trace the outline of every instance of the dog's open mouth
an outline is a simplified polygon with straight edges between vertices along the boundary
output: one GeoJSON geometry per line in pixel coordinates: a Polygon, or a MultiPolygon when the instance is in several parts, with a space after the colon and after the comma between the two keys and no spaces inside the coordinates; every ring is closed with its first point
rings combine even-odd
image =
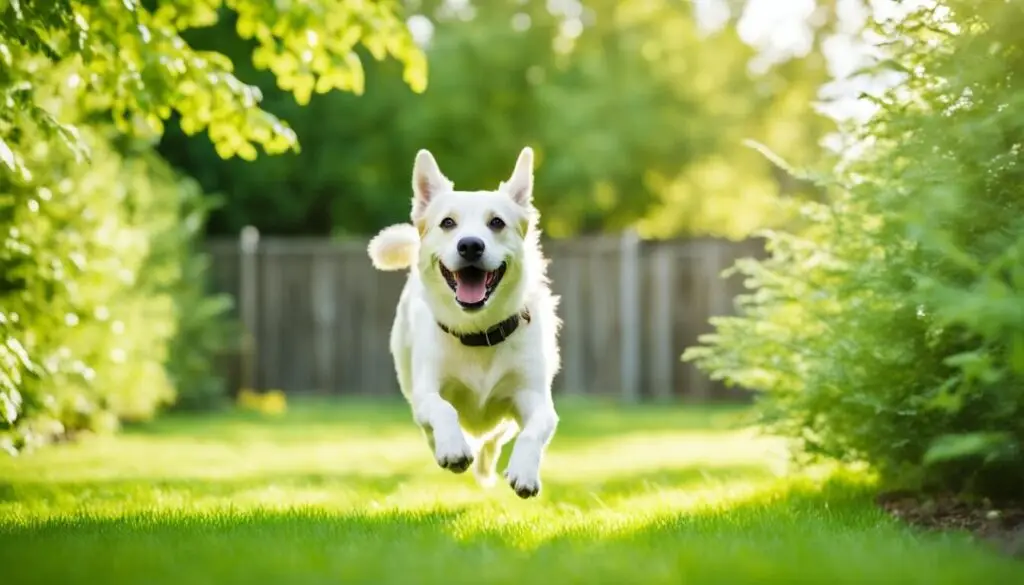
{"type": "Polygon", "coordinates": [[[477,309],[483,307],[501,281],[506,271],[507,265],[503,262],[496,270],[489,271],[473,266],[466,267],[456,271],[449,270],[443,263],[439,263],[441,273],[455,294],[456,301],[465,309],[477,309]]]}

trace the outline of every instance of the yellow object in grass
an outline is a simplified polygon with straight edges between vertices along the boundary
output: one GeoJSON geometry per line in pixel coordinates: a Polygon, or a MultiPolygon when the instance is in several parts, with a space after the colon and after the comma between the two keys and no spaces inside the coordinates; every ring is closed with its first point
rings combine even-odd
{"type": "Polygon", "coordinates": [[[275,389],[264,392],[260,392],[250,389],[241,389],[238,394],[237,401],[238,406],[244,410],[258,412],[265,415],[272,415],[274,416],[284,414],[287,410],[287,400],[283,391],[275,389]]]}

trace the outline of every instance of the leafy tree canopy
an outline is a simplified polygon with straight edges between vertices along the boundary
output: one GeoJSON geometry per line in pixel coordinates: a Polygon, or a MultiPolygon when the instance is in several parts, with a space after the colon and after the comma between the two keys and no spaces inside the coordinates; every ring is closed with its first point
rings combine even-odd
{"type": "Polygon", "coordinates": [[[0,163],[20,181],[32,180],[18,138],[20,128],[29,123],[45,128],[81,154],[86,154],[76,128],[60,119],[60,112],[41,103],[33,90],[33,76],[57,63],[71,61],[79,65],[65,80],[87,100],[92,111],[109,111],[122,133],[162,135],[164,120],[177,113],[182,130],[188,133],[206,132],[221,157],[256,158],[258,145],[271,154],[298,148],[296,134],[286,123],[261,108],[262,91],[237,79],[232,61],[220,53],[194,49],[181,35],[190,28],[214,26],[229,8],[235,15],[236,35],[253,41],[252,63],[274,75],[281,88],[288,90],[300,104],[309,101],[312,92],[323,93],[336,88],[361,94],[364,85],[362,64],[354,49],[359,45],[380,60],[390,55],[402,63],[405,80],[415,92],[426,89],[426,62],[399,16],[397,3],[387,0],[354,2],[319,0],[300,2],[265,0],[163,0],[147,3],[136,0],[0,0],[0,97],[5,105],[0,115],[0,163]]]}
{"type": "Polygon", "coordinates": [[[777,192],[790,190],[765,160],[742,144],[751,137],[796,160],[807,159],[830,124],[809,105],[828,73],[819,50],[755,73],[749,69],[758,52],[738,38],[735,23],[738,11],[718,30],[701,30],[689,2],[598,0],[587,2],[505,1],[464,3],[429,1],[409,2],[410,23],[433,32],[423,45],[430,64],[430,89],[417,96],[394,73],[397,62],[372,63],[367,69],[365,98],[339,93],[316,97],[303,108],[289,92],[276,88],[273,77],[244,62],[253,44],[224,33],[235,25],[228,21],[194,32],[194,44],[229,54],[238,65],[238,77],[263,89],[266,108],[292,124],[306,149],[252,165],[240,160],[220,161],[212,144],[175,130],[167,134],[160,150],[172,163],[196,177],[208,191],[225,194],[226,204],[211,217],[210,232],[234,236],[247,223],[275,234],[367,234],[388,223],[407,219],[411,161],[418,148],[430,148],[457,186],[469,189],[492,188],[508,173],[516,152],[527,143],[538,153],[537,198],[544,211],[544,229],[554,237],[634,226],[653,236],[705,233],[741,237],[773,217],[777,192]]]}

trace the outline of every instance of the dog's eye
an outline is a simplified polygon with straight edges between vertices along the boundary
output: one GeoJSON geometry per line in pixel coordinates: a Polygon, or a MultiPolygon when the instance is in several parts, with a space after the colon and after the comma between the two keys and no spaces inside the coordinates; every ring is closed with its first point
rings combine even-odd
{"type": "Polygon", "coordinates": [[[456,227],[456,223],[453,219],[449,217],[445,217],[440,223],[440,227],[443,229],[448,230],[456,227]]]}
{"type": "Polygon", "coordinates": [[[504,228],[506,224],[502,219],[498,217],[493,217],[488,224],[491,229],[496,230],[500,230],[504,228]]]}

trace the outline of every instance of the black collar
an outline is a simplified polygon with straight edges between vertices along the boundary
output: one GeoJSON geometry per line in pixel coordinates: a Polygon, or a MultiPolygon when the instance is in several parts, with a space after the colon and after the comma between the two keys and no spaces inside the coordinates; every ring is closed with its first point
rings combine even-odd
{"type": "Polygon", "coordinates": [[[530,322],[531,318],[529,311],[525,309],[520,313],[514,314],[509,318],[482,332],[461,334],[452,332],[446,325],[438,323],[439,327],[445,332],[459,339],[463,345],[474,347],[493,346],[501,343],[514,333],[518,328],[521,321],[530,322]]]}

